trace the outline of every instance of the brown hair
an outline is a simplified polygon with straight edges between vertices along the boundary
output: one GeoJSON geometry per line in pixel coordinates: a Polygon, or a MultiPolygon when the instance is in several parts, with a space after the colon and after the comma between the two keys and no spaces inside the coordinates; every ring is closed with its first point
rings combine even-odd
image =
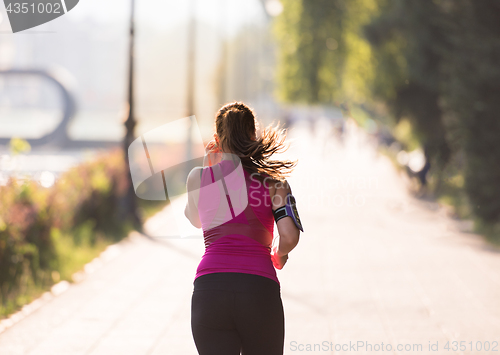
{"type": "Polygon", "coordinates": [[[243,168],[250,173],[266,174],[274,179],[282,181],[288,176],[296,165],[298,161],[282,160],[269,160],[272,154],[286,151],[289,147],[285,144],[286,134],[286,130],[275,127],[269,126],[262,131],[260,137],[256,137],[252,139],[256,132],[256,121],[254,113],[248,106],[241,102],[236,102],[227,104],[220,108],[216,115],[215,126],[216,133],[218,137],[220,147],[223,151],[237,155],[241,160],[243,168]]]}

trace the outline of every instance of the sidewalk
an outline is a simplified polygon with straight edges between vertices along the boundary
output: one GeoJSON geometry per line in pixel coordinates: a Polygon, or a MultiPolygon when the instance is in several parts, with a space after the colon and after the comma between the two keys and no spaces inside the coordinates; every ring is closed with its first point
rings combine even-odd
{"type": "MultiPolygon", "coordinates": [[[[352,134],[343,148],[326,135],[327,129],[319,129],[315,138],[299,127],[300,135],[289,155],[300,158],[298,168],[290,183],[297,201],[305,232],[284,269],[277,272],[281,282],[286,322],[285,354],[381,354],[494,354],[500,352],[500,252],[486,245],[477,235],[460,233],[456,222],[449,219],[436,204],[414,199],[407,194],[404,184],[387,159],[376,156],[361,134],[352,134]],[[454,351],[452,341],[463,341],[466,351],[454,351]],[[486,346],[489,341],[490,351],[475,350],[486,346]],[[495,340],[497,352],[491,351],[495,340]],[[444,349],[448,340],[450,351],[444,349]]],[[[190,306],[193,281],[197,265],[203,253],[203,239],[148,238],[135,234],[119,244],[120,254],[82,281],[0,335],[0,354],[58,355],[63,354],[115,355],[136,354],[197,354],[190,330],[190,306]]],[[[160,235],[172,225],[165,215],[159,215],[149,225],[160,235]]]]}

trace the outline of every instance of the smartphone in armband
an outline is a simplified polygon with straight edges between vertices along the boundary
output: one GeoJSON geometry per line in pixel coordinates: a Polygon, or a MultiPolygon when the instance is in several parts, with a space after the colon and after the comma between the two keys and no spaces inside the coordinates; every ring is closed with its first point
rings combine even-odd
{"type": "Polygon", "coordinates": [[[291,193],[288,193],[285,200],[285,205],[273,211],[273,215],[276,222],[283,218],[287,217],[291,217],[294,223],[300,231],[304,231],[297,209],[296,205],[296,201],[294,197],[291,193]]]}

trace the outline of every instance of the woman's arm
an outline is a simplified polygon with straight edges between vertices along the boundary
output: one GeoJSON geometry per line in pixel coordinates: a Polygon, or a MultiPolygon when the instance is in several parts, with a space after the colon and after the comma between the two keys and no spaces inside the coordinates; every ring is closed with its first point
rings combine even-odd
{"type": "MultiPolygon", "coordinates": [[[[279,242],[278,246],[274,252],[275,256],[275,261],[278,265],[277,268],[280,269],[284,266],[288,257],[288,253],[295,248],[299,241],[300,231],[291,218],[282,218],[276,223],[278,228],[279,238],[279,242]]],[[[291,193],[291,189],[288,183],[286,181],[282,182],[278,182],[274,183],[270,190],[273,211],[285,205],[286,201],[286,197],[288,193],[291,193]]]]}
{"type": "Polygon", "coordinates": [[[188,176],[187,183],[187,187],[188,199],[187,204],[185,210],[185,215],[191,223],[191,224],[197,228],[201,228],[202,227],[198,212],[198,205],[199,191],[201,184],[201,180],[200,176],[202,168],[198,167],[192,169],[188,176]]]}

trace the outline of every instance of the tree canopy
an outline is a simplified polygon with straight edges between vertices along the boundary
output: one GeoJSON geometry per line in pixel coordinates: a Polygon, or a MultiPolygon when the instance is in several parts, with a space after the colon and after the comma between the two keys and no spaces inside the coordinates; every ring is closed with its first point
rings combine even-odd
{"type": "Polygon", "coordinates": [[[278,67],[278,95],[283,101],[332,104],[349,103],[367,108],[383,106],[386,115],[392,117],[395,124],[403,119],[410,122],[413,134],[419,141],[433,167],[432,172],[445,179],[440,173],[452,166],[455,173],[464,174],[465,189],[476,217],[488,223],[500,223],[500,215],[500,104],[500,2],[495,0],[283,0],[285,11],[275,20],[275,34],[279,44],[278,67]]]}

